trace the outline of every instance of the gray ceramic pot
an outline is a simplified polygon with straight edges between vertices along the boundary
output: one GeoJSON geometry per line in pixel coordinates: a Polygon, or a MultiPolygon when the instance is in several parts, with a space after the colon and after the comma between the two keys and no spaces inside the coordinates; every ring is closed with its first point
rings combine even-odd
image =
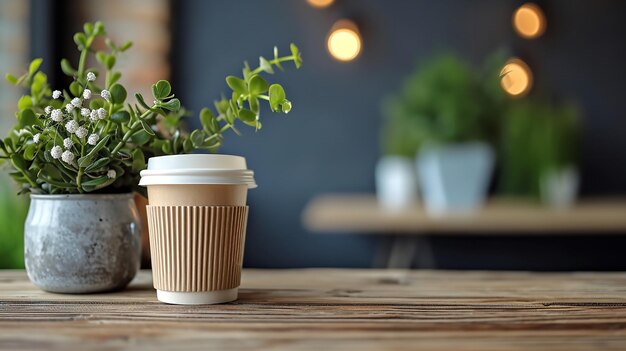
{"type": "Polygon", "coordinates": [[[139,268],[141,245],[140,218],[131,194],[63,195],[33,195],[25,225],[25,265],[30,280],[41,289],[52,292],[65,293],[89,293],[109,291],[123,288],[132,280],[139,268]]]}

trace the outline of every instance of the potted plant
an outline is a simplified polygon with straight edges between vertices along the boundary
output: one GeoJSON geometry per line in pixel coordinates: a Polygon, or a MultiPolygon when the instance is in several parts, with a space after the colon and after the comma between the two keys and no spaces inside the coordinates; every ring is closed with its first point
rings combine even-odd
{"type": "Polygon", "coordinates": [[[470,211],[480,206],[485,198],[494,162],[494,153],[490,144],[495,130],[494,102],[486,89],[489,85],[486,81],[491,82],[497,78],[497,74],[492,74],[495,78],[485,79],[468,65],[453,55],[445,55],[436,58],[425,64],[408,77],[402,91],[391,99],[386,108],[389,117],[386,130],[393,131],[388,138],[391,142],[401,144],[409,156],[411,149],[417,156],[417,171],[420,188],[427,210],[432,214],[470,211]]]}
{"type": "Polygon", "coordinates": [[[132,47],[131,41],[120,45],[105,37],[105,28],[101,22],[84,24],[84,31],[73,35],[81,57],[76,67],[64,58],[60,68],[73,79],[67,90],[52,90],[45,74],[39,70],[42,59],[33,59],[26,74],[18,77],[9,74],[5,77],[12,84],[27,89],[28,94],[19,99],[16,125],[8,137],[0,141],[0,156],[9,165],[11,177],[21,186],[20,194],[30,193],[31,203],[25,226],[25,262],[28,275],[32,282],[44,290],[71,293],[96,292],[122,288],[133,278],[139,266],[140,236],[140,222],[132,196],[133,191],[145,192],[138,185],[140,171],[145,169],[148,157],[186,153],[201,148],[215,153],[223,141],[223,133],[230,129],[236,132],[236,120],[260,130],[260,104],[267,100],[273,112],[289,113],[291,106],[279,84],[269,85],[261,73],[273,73],[275,67],[282,69],[281,62],[293,61],[299,68],[301,59],[297,48],[292,43],[290,56],[279,57],[276,48],[271,61],[261,57],[259,67],[253,69],[246,63],[243,70],[243,77],[227,76],[226,81],[233,92],[215,102],[215,113],[205,107],[200,113],[201,129],[186,133],[182,127],[182,121],[187,114],[167,81],[161,80],[152,85],[152,96],[149,100],[135,93],[136,102],[130,102],[116,67],[117,55],[132,47]],[[102,68],[87,67],[88,58],[93,55],[102,68]],[[96,44],[104,41],[106,49],[96,50],[96,44]]]}
{"type": "Polygon", "coordinates": [[[538,200],[555,208],[569,207],[575,201],[579,184],[578,164],[579,160],[580,126],[580,113],[577,107],[571,104],[558,105],[538,100],[527,99],[513,103],[506,114],[501,149],[502,153],[500,191],[506,195],[527,197],[538,200]]]}
{"type": "Polygon", "coordinates": [[[418,133],[407,116],[395,113],[396,99],[388,98],[383,101],[382,113],[385,119],[381,137],[381,144],[383,155],[377,163],[375,172],[376,190],[377,199],[382,208],[394,211],[404,209],[417,202],[418,194],[415,166],[415,154],[419,144],[418,133]]]}

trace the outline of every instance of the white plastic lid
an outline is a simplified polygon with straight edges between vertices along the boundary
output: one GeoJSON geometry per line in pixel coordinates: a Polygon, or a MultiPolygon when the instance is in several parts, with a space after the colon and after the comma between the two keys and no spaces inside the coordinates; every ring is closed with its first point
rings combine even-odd
{"type": "Polygon", "coordinates": [[[187,184],[246,184],[250,188],[256,188],[253,171],[247,169],[245,158],[240,156],[226,155],[200,154],[189,154],[185,155],[177,155],[161,156],[149,158],[147,169],[140,172],[141,178],[139,185],[143,186],[154,185],[187,184]]]}

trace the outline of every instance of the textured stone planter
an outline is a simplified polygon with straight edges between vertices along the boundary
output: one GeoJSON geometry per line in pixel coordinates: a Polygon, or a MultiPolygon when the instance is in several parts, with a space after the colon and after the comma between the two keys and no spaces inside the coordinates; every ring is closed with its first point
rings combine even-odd
{"type": "Polygon", "coordinates": [[[139,215],[131,194],[65,195],[33,195],[25,225],[25,265],[30,280],[42,290],[61,293],[89,293],[110,291],[123,288],[132,280],[139,268],[141,247],[141,232],[139,215]]]}

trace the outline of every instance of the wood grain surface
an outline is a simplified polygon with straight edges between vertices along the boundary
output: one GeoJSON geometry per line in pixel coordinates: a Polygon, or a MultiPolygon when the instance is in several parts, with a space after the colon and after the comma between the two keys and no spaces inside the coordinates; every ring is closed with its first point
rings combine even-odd
{"type": "Polygon", "coordinates": [[[149,271],[143,271],[126,290],[114,293],[85,295],[61,295],[42,292],[29,283],[23,271],[0,271],[0,349],[6,350],[287,350],[553,350],[626,349],[626,273],[560,273],[419,271],[306,269],[302,270],[244,270],[239,301],[229,304],[206,306],[177,306],[160,303],[156,300],[149,271]]]}
{"type": "Polygon", "coordinates": [[[415,205],[409,208],[393,212],[387,211],[380,207],[374,195],[366,194],[325,194],[312,199],[306,207],[303,214],[303,223],[310,230],[323,233],[327,232],[336,233],[346,232],[350,233],[403,234],[415,235],[460,234],[518,235],[547,234],[565,235],[598,233],[623,235],[626,231],[626,198],[584,199],[570,209],[554,209],[534,203],[502,199],[491,199],[483,208],[472,214],[450,215],[439,217],[429,216],[423,207],[415,205]]]}

